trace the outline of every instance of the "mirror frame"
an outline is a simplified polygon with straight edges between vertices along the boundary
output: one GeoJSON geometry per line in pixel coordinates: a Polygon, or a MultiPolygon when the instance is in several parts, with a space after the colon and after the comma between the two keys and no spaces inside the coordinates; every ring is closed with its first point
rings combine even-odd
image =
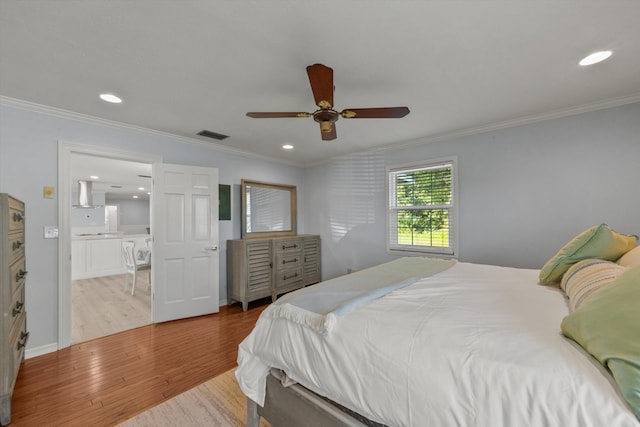
{"type": "Polygon", "coordinates": [[[241,201],[242,215],[241,235],[243,239],[248,239],[283,236],[292,236],[297,235],[297,199],[296,186],[292,185],[278,184],[251,180],[245,179],[241,179],[241,201]],[[246,186],[265,188],[286,191],[290,193],[290,206],[291,230],[260,232],[246,232],[247,221],[246,214],[247,210],[246,201],[246,186]]]}

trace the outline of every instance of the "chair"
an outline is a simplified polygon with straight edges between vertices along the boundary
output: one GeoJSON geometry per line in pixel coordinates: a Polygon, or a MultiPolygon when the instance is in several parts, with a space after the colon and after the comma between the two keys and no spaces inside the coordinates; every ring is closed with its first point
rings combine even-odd
{"type": "MultiPolygon", "coordinates": [[[[151,263],[150,250],[149,248],[141,249],[137,251],[135,249],[135,242],[131,241],[125,241],[122,243],[123,257],[128,273],[133,275],[131,287],[131,295],[134,295],[136,283],[137,272],[146,270],[148,274],[148,289],[150,288],[151,282],[151,263]]],[[[124,291],[126,292],[129,281],[128,275],[127,280],[124,286],[124,291]]]]}

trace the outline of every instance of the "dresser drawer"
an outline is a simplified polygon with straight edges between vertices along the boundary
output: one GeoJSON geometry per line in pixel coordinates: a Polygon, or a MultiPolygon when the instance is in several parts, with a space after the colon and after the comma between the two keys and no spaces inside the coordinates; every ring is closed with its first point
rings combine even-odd
{"type": "Polygon", "coordinates": [[[9,277],[11,285],[10,293],[13,295],[21,284],[25,283],[26,279],[26,263],[25,258],[22,258],[12,264],[10,268],[10,275],[9,277]]]}
{"type": "Polygon", "coordinates": [[[20,257],[24,256],[24,252],[25,240],[24,231],[20,231],[9,235],[8,242],[9,264],[11,264],[20,257]]]}
{"type": "Polygon", "coordinates": [[[26,330],[26,313],[23,311],[18,317],[11,330],[10,343],[11,354],[13,358],[12,364],[9,365],[13,367],[12,375],[9,379],[11,383],[11,389],[13,389],[13,385],[17,376],[18,370],[23,358],[27,341],[29,335],[26,330]]]}
{"type": "Polygon", "coordinates": [[[9,231],[18,230],[23,230],[25,217],[24,204],[14,199],[9,197],[8,199],[9,211],[9,231]]]}
{"type": "Polygon", "coordinates": [[[16,290],[12,295],[11,301],[7,311],[8,316],[10,320],[11,328],[14,328],[16,323],[20,317],[24,314],[25,310],[25,298],[24,287],[21,283],[16,290]]]}
{"type": "Polygon", "coordinates": [[[279,239],[274,241],[274,246],[277,254],[283,253],[298,252],[302,250],[302,240],[299,238],[294,238],[290,239],[279,239]]]}
{"type": "Polygon", "coordinates": [[[276,253],[276,271],[291,269],[299,267],[302,265],[302,251],[292,252],[276,253]]]}
{"type": "Polygon", "coordinates": [[[276,288],[284,288],[297,282],[301,282],[303,277],[303,272],[301,266],[300,268],[296,268],[279,271],[276,274],[276,288]]]}

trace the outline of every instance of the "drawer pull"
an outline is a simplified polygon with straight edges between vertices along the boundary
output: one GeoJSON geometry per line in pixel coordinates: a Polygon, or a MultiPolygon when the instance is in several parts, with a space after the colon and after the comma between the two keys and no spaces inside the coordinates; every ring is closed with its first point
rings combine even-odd
{"type": "Polygon", "coordinates": [[[292,244],[294,245],[287,246],[283,244],[282,246],[282,250],[290,249],[294,248],[293,249],[297,248],[297,244],[292,244]]]}
{"type": "Polygon", "coordinates": [[[21,313],[23,308],[24,308],[24,303],[20,301],[17,301],[14,308],[12,309],[12,313],[13,317],[15,317],[21,313]]]}
{"type": "Polygon", "coordinates": [[[21,269],[20,269],[18,273],[16,273],[15,280],[17,282],[18,282],[24,278],[27,274],[28,272],[21,269]]]}
{"type": "Polygon", "coordinates": [[[23,244],[23,242],[17,240],[12,243],[12,247],[14,251],[20,248],[23,244]]]}
{"type": "Polygon", "coordinates": [[[18,351],[25,347],[29,337],[29,332],[26,332],[22,331],[20,335],[20,338],[17,345],[17,349],[18,351]]]}
{"type": "Polygon", "coordinates": [[[287,263],[293,262],[297,262],[297,258],[293,258],[295,259],[285,260],[283,259],[282,263],[283,265],[287,263]]]}
{"type": "Polygon", "coordinates": [[[13,221],[16,222],[20,222],[25,218],[22,215],[16,212],[14,212],[13,217],[13,221]]]}
{"type": "Polygon", "coordinates": [[[291,279],[292,278],[298,277],[298,273],[296,273],[290,276],[283,275],[285,276],[283,276],[283,280],[291,279]]]}

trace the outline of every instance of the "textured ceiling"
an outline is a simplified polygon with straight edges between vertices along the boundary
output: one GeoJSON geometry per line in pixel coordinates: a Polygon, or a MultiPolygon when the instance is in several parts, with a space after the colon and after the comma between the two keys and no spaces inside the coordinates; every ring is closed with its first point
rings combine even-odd
{"type": "Polygon", "coordinates": [[[626,103],[640,101],[640,1],[407,1],[335,1],[213,1],[105,0],[1,1],[0,6],[0,93],[3,102],[25,101],[181,136],[299,164],[311,164],[347,153],[470,132],[626,103]],[[252,119],[245,116],[248,111],[315,111],[305,66],[320,62],[334,69],[335,109],[373,107],[408,106],[412,113],[401,119],[338,120],[336,141],[322,142],[318,124],[311,119],[252,119]],[[577,66],[578,60],[594,50],[613,49],[613,56],[606,62],[587,68],[577,66]],[[107,104],[97,98],[101,92],[113,92],[125,100],[121,105],[107,104]],[[195,135],[205,129],[231,136],[222,142],[195,135]],[[280,149],[285,142],[295,146],[290,152],[280,149]]]}

